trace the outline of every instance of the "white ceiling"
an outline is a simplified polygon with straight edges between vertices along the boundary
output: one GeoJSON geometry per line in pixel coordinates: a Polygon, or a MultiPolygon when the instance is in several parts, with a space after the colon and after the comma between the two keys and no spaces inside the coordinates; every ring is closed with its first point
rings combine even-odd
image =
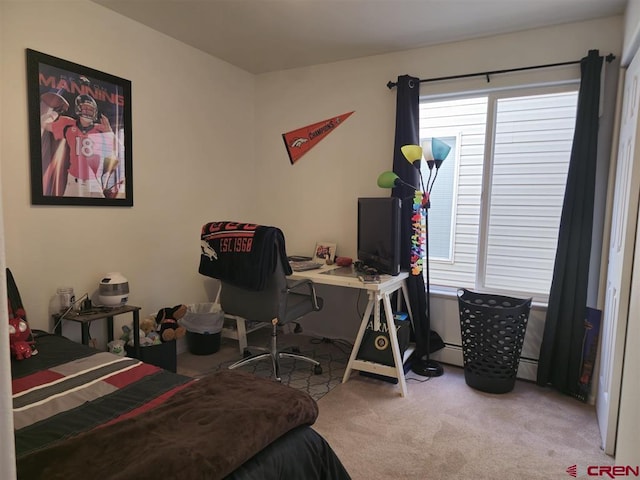
{"type": "Polygon", "coordinates": [[[628,0],[92,0],[97,3],[252,73],[263,73],[368,56],[526,29],[623,14],[628,0]]]}

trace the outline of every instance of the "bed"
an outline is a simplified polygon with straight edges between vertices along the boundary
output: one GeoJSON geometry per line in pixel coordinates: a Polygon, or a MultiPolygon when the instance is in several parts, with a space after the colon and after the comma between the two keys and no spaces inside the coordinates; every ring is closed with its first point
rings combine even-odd
{"type": "Polygon", "coordinates": [[[136,479],[147,478],[263,480],[273,479],[344,480],[351,478],[325,439],[311,428],[318,414],[317,403],[305,393],[269,380],[263,380],[245,372],[225,370],[197,380],[167,371],[134,359],[96,350],[73,342],[65,338],[40,332],[36,339],[39,354],[24,360],[12,360],[12,380],[17,469],[19,478],[32,480],[65,478],[136,479]]]}

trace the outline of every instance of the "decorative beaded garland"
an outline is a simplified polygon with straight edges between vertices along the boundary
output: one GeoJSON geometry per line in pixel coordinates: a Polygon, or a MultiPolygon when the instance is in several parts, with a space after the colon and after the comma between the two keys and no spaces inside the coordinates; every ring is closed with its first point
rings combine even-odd
{"type": "Polygon", "coordinates": [[[428,202],[428,197],[419,190],[415,190],[412,208],[412,217],[411,217],[413,233],[411,237],[411,257],[410,262],[412,275],[418,275],[422,273],[423,267],[423,263],[424,247],[426,239],[426,227],[424,207],[425,197],[428,202]]]}

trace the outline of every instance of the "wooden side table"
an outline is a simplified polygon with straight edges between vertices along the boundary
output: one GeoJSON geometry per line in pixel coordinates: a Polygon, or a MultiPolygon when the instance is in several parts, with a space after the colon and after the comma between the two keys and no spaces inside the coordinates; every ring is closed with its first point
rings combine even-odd
{"type": "Polygon", "coordinates": [[[89,327],[92,321],[107,319],[107,342],[114,340],[113,321],[114,316],[127,313],[132,313],[133,317],[134,350],[137,358],[140,356],[139,315],[140,307],[128,305],[118,307],[97,311],[93,310],[86,313],[74,311],[69,312],[61,318],[61,314],[57,314],[53,315],[56,335],[62,335],[62,322],[67,321],[76,322],[81,324],[82,334],[82,344],[88,345],[89,341],[89,327]]]}

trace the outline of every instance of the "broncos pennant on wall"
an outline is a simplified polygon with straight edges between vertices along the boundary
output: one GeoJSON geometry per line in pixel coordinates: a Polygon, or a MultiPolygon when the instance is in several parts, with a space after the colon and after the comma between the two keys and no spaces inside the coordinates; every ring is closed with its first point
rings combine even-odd
{"type": "Polygon", "coordinates": [[[287,133],[282,134],[283,139],[292,165],[301,157],[348,118],[355,111],[352,111],[335,117],[303,127],[287,133]]]}

